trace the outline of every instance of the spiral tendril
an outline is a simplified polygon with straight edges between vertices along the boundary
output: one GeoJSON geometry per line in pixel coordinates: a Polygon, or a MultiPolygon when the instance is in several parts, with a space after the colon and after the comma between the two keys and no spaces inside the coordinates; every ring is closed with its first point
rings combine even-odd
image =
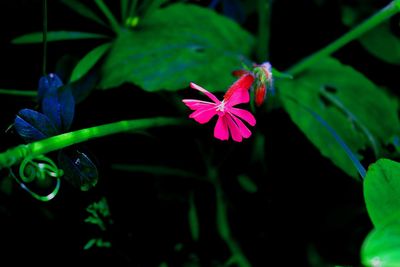
{"type": "Polygon", "coordinates": [[[57,194],[59,190],[61,181],[60,177],[64,174],[63,170],[59,169],[55,163],[49,158],[45,156],[41,155],[34,158],[30,157],[26,157],[21,163],[19,167],[19,178],[14,175],[12,169],[10,169],[10,173],[22,188],[26,191],[33,197],[41,201],[49,201],[54,198],[57,194]],[[48,177],[56,179],[56,183],[54,188],[49,194],[45,195],[41,195],[35,192],[26,185],[36,180],[41,181],[45,181],[48,177]]]}

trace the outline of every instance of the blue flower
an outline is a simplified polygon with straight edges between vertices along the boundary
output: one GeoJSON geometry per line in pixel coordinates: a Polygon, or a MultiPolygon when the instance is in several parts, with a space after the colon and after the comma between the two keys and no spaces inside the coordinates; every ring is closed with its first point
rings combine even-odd
{"type": "MultiPolygon", "coordinates": [[[[23,109],[18,112],[14,122],[14,126],[18,134],[28,143],[46,138],[66,132],[70,129],[74,117],[75,107],[75,100],[70,86],[64,86],[60,78],[55,74],[51,74],[44,76],[39,80],[38,95],[38,101],[40,104],[42,113],[31,109],[23,109]]],[[[64,171],[64,177],[71,183],[85,192],[97,184],[98,178],[97,168],[86,154],[76,149],[69,149],[59,150],[58,160],[60,166],[64,171]]]]}

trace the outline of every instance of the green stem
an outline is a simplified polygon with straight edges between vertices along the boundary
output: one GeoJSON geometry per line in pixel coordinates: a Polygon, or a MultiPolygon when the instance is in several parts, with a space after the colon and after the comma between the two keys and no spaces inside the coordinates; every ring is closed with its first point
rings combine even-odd
{"type": "Polygon", "coordinates": [[[208,166],[208,176],[211,181],[214,185],[216,193],[216,208],[217,226],[218,232],[221,238],[227,245],[231,253],[230,264],[235,264],[240,267],[251,267],[251,264],[241,249],[239,245],[236,241],[232,236],[229,223],[228,212],[226,201],[224,195],[223,190],[218,179],[218,174],[217,169],[211,166],[208,166]]]}
{"type": "Polygon", "coordinates": [[[43,69],[42,69],[44,77],[46,74],[46,70],[47,52],[47,24],[48,26],[47,17],[47,0],[43,0],[43,69]]]}
{"type": "Polygon", "coordinates": [[[270,22],[270,12],[271,4],[269,0],[258,0],[258,20],[259,18],[258,27],[257,58],[259,62],[263,62],[267,61],[268,57],[269,49],[269,44],[270,32],[269,28],[270,22]]]}
{"type": "Polygon", "coordinates": [[[128,14],[128,18],[133,18],[135,15],[137,4],[137,0],[132,0],[130,5],[128,14]]]}
{"type": "Polygon", "coordinates": [[[0,154],[0,169],[3,168],[10,167],[27,157],[35,157],[70,146],[76,144],[97,138],[119,133],[141,130],[155,127],[159,127],[171,125],[178,125],[182,123],[182,119],[163,117],[154,117],[156,118],[141,119],[121,121],[79,130],[62,134],[38,141],[25,145],[20,145],[10,149],[0,154]]]}
{"type": "Polygon", "coordinates": [[[32,97],[36,97],[37,95],[37,91],[18,90],[12,89],[0,89],[0,95],[6,95],[21,96],[32,97]]]}
{"type": "Polygon", "coordinates": [[[119,34],[121,30],[119,25],[115,17],[112,13],[108,7],[103,1],[104,0],[95,0],[95,2],[99,8],[103,13],[106,17],[110,23],[111,26],[113,30],[116,34],[119,34]]]}
{"type": "Polygon", "coordinates": [[[129,5],[129,0],[121,0],[120,4],[121,6],[121,17],[122,25],[125,24],[127,14],[129,5]]]}
{"type": "Polygon", "coordinates": [[[397,13],[400,9],[400,1],[392,1],[392,2],[368,19],[359,25],[342,36],[338,39],[327,46],[304,59],[290,68],[287,72],[292,75],[296,75],[313,65],[322,58],[326,57],[330,55],[350,42],[358,38],[368,31],[386,20],[397,13]]]}

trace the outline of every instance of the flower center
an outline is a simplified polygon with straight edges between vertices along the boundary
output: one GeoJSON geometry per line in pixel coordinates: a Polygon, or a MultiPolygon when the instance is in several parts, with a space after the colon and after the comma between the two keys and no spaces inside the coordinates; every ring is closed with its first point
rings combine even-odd
{"type": "Polygon", "coordinates": [[[219,115],[223,115],[224,112],[225,114],[225,101],[223,100],[216,108],[217,114],[219,115]]]}

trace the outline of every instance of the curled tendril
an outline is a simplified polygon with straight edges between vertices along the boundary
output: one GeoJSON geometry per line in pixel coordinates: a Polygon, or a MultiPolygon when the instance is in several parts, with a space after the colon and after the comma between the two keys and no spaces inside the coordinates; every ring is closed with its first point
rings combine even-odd
{"type": "Polygon", "coordinates": [[[41,201],[49,201],[54,198],[57,194],[59,190],[61,181],[60,178],[63,174],[63,170],[59,169],[55,163],[49,158],[45,156],[41,155],[34,158],[28,157],[24,159],[21,163],[19,167],[19,178],[16,177],[11,169],[9,170],[14,178],[22,188],[35,198],[41,201]],[[47,195],[41,195],[31,190],[27,185],[37,179],[39,181],[43,181],[49,177],[52,177],[56,179],[56,183],[54,189],[47,195]]]}

